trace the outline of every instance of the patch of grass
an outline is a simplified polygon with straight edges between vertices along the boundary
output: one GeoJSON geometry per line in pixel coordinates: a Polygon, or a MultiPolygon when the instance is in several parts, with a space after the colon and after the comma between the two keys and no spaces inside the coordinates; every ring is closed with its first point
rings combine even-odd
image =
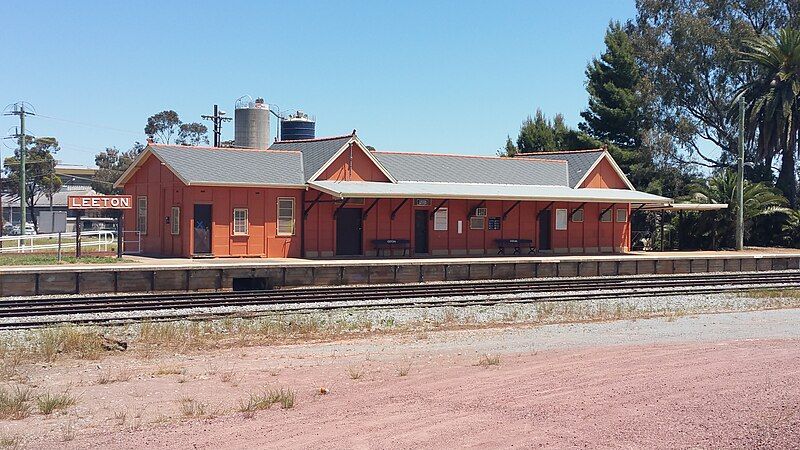
{"type": "Polygon", "coordinates": [[[62,260],[59,264],[56,254],[46,253],[27,253],[23,254],[4,254],[0,255],[0,266],[33,265],[45,265],[68,264],[106,264],[120,262],[115,256],[89,255],[78,258],[71,256],[62,254],[62,260]]]}
{"type": "Polygon", "coordinates": [[[103,372],[98,376],[97,384],[102,385],[109,384],[117,382],[123,382],[128,381],[132,377],[132,373],[128,369],[123,369],[115,373],[113,373],[109,370],[103,372]]]}
{"type": "Polygon", "coordinates": [[[408,364],[402,365],[397,368],[397,375],[401,377],[407,376],[409,373],[411,368],[411,364],[409,362],[408,364]]]}
{"type": "Polygon", "coordinates": [[[155,376],[178,375],[183,375],[186,373],[186,369],[184,367],[176,366],[159,366],[157,370],[153,373],[155,376]]]}
{"type": "Polygon", "coordinates": [[[738,294],[739,297],[743,297],[761,299],[786,298],[793,298],[797,299],[800,298],[800,289],[750,289],[738,294]]]}
{"type": "Polygon", "coordinates": [[[76,400],[67,390],[62,393],[55,394],[48,392],[46,392],[37,396],[36,401],[37,406],[40,413],[48,416],[57,410],[62,410],[74,405],[76,400]]]}
{"type": "Polygon", "coordinates": [[[256,411],[269,409],[273,404],[280,404],[282,409],[289,409],[293,408],[295,401],[295,394],[293,390],[288,388],[264,390],[257,393],[251,393],[246,400],[240,401],[239,408],[239,412],[243,413],[246,417],[252,417],[256,411]]]}
{"type": "Polygon", "coordinates": [[[356,380],[361,379],[364,373],[364,371],[362,367],[357,367],[351,366],[346,370],[348,370],[348,374],[349,376],[352,380],[356,380]]]}
{"type": "Polygon", "coordinates": [[[37,347],[35,351],[46,361],[51,362],[55,360],[59,354],[74,356],[83,359],[98,359],[102,353],[106,351],[103,338],[96,330],[89,328],[66,325],[42,330],[36,343],[37,347]]]}
{"type": "Polygon", "coordinates": [[[15,450],[21,448],[22,444],[20,438],[14,436],[0,435],[0,449],[5,450],[15,450]]]}
{"type": "Polygon", "coordinates": [[[231,370],[222,372],[220,374],[220,380],[224,383],[229,383],[234,386],[238,386],[239,382],[241,378],[232,368],[231,370]]]}
{"type": "Polygon", "coordinates": [[[0,388],[0,419],[8,419],[17,420],[22,419],[30,415],[31,409],[31,402],[33,395],[30,388],[17,386],[9,389],[0,388]]]}
{"type": "Polygon", "coordinates": [[[495,356],[484,354],[479,359],[477,365],[482,367],[487,368],[491,366],[498,366],[500,363],[500,357],[495,355],[495,356]]]}
{"type": "Polygon", "coordinates": [[[180,406],[180,410],[183,417],[190,418],[197,418],[207,416],[208,406],[206,403],[200,402],[190,397],[184,397],[179,400],[180,406]]]}
{"type": "Polygon", "coordinates": [[[127,411],[125,410],[120,410],[115,412],[114,413],[113,418],[116,424],[122,426],[124,425],[127,419],[127,411]]]}

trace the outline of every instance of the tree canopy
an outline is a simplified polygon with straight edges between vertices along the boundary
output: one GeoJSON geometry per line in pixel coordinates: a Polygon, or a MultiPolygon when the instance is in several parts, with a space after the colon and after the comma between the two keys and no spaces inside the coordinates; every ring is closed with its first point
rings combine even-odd
{"type": "MultiPolygon", "coordinates": [[[[28,137],[26,141],[26,155],[25,182],[26,204],[31,212],[32,222],[35,228],[38,229],[38,221],[33,209],[35,202],[44,195],[52,199],[52,195],[62,187],[62,179],[55,173],[56,161],[54,156],[60,149],[57,139],[53,137],[42,137],[38,138],[28,137]]],[[[20,150],[16,149],[13,156],[5,159],[4,164],[7,177],[7,188],[11,194],[18,198],[21,196],[19,187],[21,172],[20,150]]]]}

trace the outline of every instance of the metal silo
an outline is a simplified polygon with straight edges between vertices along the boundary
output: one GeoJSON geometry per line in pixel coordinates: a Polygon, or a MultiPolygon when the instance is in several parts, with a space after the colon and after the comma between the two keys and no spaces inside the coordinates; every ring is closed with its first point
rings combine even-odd
{"type": "Polygon", "coordinates": [[[270,131],[269,120],[270,110],[263,98],[257,98],[254,102],[250,96],[246,95],[237,99],[235,106],[235,134],[234,139],[236,147],[262,149],[266,149],[270,146],[269,138],[270,131]]]}
{"type": "Polygon", "coordinates": [[[297,112],[281,119],[280,124],[280,139],[283,141],[313,139],[315,138],[315,118],[301,111],[297,112]]]}

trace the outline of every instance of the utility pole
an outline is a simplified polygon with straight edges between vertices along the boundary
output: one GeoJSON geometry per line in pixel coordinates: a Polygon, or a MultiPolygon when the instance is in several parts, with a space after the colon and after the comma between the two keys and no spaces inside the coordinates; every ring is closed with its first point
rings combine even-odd
{"type": "Polygon", "coordinates": [[[25,110],[26,102],[18,102],[11,107],[4,115],[17,115],[20,119],[20,130],[16,137],[19,137],[20,149],[20,179],[19,184],[20,206],[20,222],[21,220],[20,231],[21,235],[25,236],[25,226],[27,221],[26,200],[27,202],[26,185],[26,161],[27,151],[26,146],[25,115],[35,115],[35,113],[25,110]]]}
{"type": "Polygon", "coordinates": [[[745,106],[744,97],[742,96],[739,103],[739,131],[738,154],[737,194],[737,204],[736,241],[736,246],[737,250],[743,250],[744,244],[744,197],[743,193],[744,185],[744,167],[745,163],[744,159],[745,117],[745,106]]]}
{"type": "Polygon", "coordinates": [[[216,103],[213,107],[213,115],[202,115],[201,117],[206,120],[211,120],[213,124],[213,147],[220,147],[221,143],[221,130],[223,121],[230,121],[233,119],[228,117],[223,117],[226,113],[223,111],[219,111],[218,106],[216,103]]]}

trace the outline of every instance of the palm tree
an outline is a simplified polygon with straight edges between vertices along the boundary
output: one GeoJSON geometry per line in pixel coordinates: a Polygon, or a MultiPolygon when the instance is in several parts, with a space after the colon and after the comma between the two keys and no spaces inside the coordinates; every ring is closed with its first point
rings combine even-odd
{"type": "Polygon", "coordinates": [[[800,210],[790,210],[787,214],[786,221],[782,226],[783,238],[788,246],[797,248],[800,244],[800,210]]]}
{"type": "Polygon", "coordinates": [[[781,166],[777,182],[777,186],[784,194],[792,207],[797,207],[797,194],[796,155],[798,151],[798,135],[800,131],[800,30],[786,28],[778,31],[777,36],[764,35],[744,41],[746,50],[742,53],[743,62],[755,65],[759,75],[755,80],[742,87],[737,93],[736,100],[741,96],[745,97],[747,122],[746,129],[750,141],[756,140],[756,149],[759,157],[770,165],[776,156],[781,156],[781,166]]]}
{"type": "MultiPolygon", "coordinates": [[[[726,247],[733,247],[735,233],[737,176],[734,171],[727,170],[699,184],[695,184],[690,187],[693,193],[689,200],[696,203],[729,204],[728,208],[723,210],[704,212],[699,213],[697,226],[694,232],[698,235],[707,235],[711,240],[711,247],[715,248],[719,245],[726,247]]],[[[786,208],[787,201],[778,190],[761,183],[753,183],[745,181],[743,193],[744,197],[744,208],[745,236],[749,235],[749,228],[754,218],[779,213],[787,213],[792,210],[786,208]]]]}

